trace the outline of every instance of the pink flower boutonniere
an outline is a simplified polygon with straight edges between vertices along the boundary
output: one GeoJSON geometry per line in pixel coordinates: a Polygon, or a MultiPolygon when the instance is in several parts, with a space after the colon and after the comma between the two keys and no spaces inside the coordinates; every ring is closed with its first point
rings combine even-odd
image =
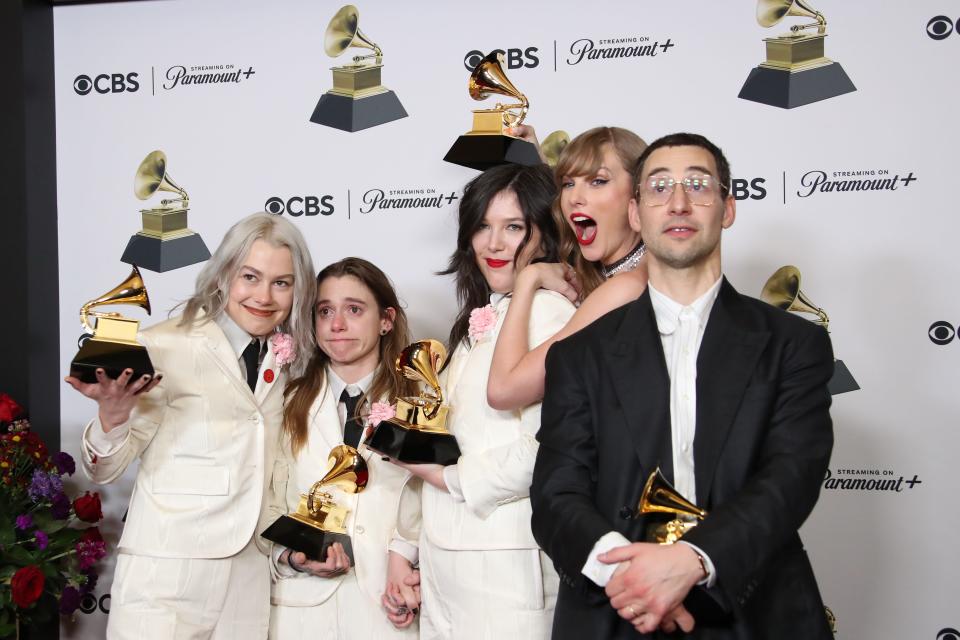
{"type": "Polygon", "coordinates": [[[486,306],[475,308],[470,312],[468,334],[471,339],[476,341],[488,334],[495,326],[497,321],[497,313],[493,306],[489,304],[486,306]]]}
{"type": "Polygon", "coordinates": [[[371,409],[367,418],[369,427],[376,427],[381,421],[390,419],[396,416],[395,405],[384,402],[375,402],[371,405],[371,409]]]}
{"type": "Polygon", "coordinates": [[[271,341],[275,357],[275,361],[277,366],[281,367],[290,363],[296,358],[296,348],[292,337],[290,334],[278,332],[271,336],[271,341]]]}

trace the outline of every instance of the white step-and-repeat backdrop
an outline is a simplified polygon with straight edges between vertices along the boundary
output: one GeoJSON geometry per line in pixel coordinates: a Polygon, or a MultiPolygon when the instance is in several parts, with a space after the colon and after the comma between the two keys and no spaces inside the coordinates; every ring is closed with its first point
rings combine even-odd
{"type": "MultiPolygon", "coordinates": [[[[950,155],[959,148],[957,64],[960,53],[960,6],[941,2],[883,3],[816,1],[828,22],[826,55],[843,65],[857,91],[788,110],[737,98],[748,72],[764,60],[764,39],[809,19],[791,18],[768,30],[758,25],[753,1],[690,0],[680,3],[547,1],[463,3],[367,1],[359,5],[360,29],[383,49],[383,84],[394,91],[410,116],[354,133],[309,122],[317,101],[332,85],[330,68],[368,51],[352,48],[335,60],[324,53],[324,30],[341,4],[316,0],[180,0],[57,7],[55,20],[61,340],[64,371],[76,351],[79,306],[119,283],[130,271],[119,259],[131,235],[142,227],[132,179],[141,160],[155,148],[167,153],[169,174],[190,194],[189,224],[213,250],[230,224],[257,209],[291,217],[308,239],[317,268],[351,254],[371,259],[393,277],[418,336],[446,336],[456,306],[451,281],[436,275],[454,246],[456,209],[462,187],[476,172],[441,161],[454,139],[469,129],[475,103],[465,89],[470,68],[484,52],[503,49],[510,80],[531,99],[530,121],[542,136],[558,128],[576,134],[600,123],[628,127],[648,140],[680,129],[703,133],[717,142],[731,159],[740,214],[724,240],[725,272],[738,289],[756,295],[776,268],[791,263],[802,271],[804,293],[828,312],[835,351],[862,389],[834,397],[836,445],[820,502],[802,531],[826,602],[837,617],[837,638],[957,639],[960,620],[954,577],[959,568],[956,455],[960,449],[956,327],[960,326],[955,245],[960,234],[956,170],[950,155]]],[[[191,292],[200,264],[165,272],[143,271],[155,311],[152,319],[130,306],[124,311],[149,323],[160,319],[191,292]]],[[[110,599],[111,557],[97,589],[63,634],[72,638],[102,638],[110,599]]],[[[61,395],[63,448],[77,456],[81,429],[96,407],[66,386],[61,395]]],[[[102,492],[107,542],[115,546],[135,470],[102,492]]]]}

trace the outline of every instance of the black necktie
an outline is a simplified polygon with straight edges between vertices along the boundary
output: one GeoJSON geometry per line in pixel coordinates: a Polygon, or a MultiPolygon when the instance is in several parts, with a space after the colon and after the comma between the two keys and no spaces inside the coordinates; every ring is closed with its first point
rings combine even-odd
{"type": "Polygon", "coordinates": [[[259,365],[260,344],[258,339],[253,339],[243,351],[242,356],[246,370],[246,379],[251,391],[255,390],[259,365]]]}
{"type": "Polygon", "coordinates": [[[346,419],[344,425],[344,443],[353,447],[358,447],[363,430],[355,414],[361,395],[354,396],[350,396],[346,388],[341,392],[340,401],[346,406],[346,419]]]}

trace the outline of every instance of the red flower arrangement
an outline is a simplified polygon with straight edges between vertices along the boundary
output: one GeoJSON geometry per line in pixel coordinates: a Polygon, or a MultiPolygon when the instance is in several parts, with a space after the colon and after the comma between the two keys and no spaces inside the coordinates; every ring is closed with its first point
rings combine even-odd
{"type": "Polygon", "coordinates": [[[41,438],[33,433],[21,407],[7,395],[0,393],[0,639],[15,633],[19,627],[57,614],[72,615],[79,606],[82,595],[92,592],[98,576],[94,565],[106,555],[106,546],[97,527],[79,528],[80,523],[97,523],[103,516],[99,494],[88,492],[71,501],[64,491],[63,477],[74,474],[76,466],[71,456],[61,451],[51,455],[41,438]]]}

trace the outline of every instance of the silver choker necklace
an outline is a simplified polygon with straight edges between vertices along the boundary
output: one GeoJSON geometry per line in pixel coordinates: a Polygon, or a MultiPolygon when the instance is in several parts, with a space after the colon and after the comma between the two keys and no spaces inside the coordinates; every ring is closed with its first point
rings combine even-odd
{"type": "Polygon", "coordinates": [[[633,271],[639,264],[640,260],[646,251],[645,245],[642,241],[640,244],[624,257],[608,267],[606,266],[602,267],[602,272],[605,279],[608,279],[617,274],[623,272],[633,271]]]}

